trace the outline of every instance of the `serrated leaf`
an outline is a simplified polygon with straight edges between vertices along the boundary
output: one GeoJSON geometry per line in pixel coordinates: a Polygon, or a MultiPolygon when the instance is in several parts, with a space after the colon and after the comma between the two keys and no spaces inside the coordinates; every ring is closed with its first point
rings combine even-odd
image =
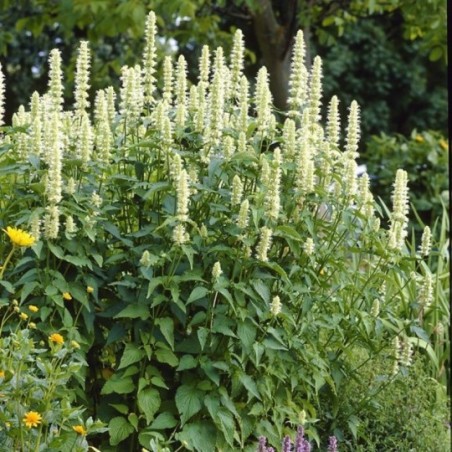
{"type": "Polygon", "coordinates": [[[196,286],[192,291],[186,303],[188,304],[200,299],[204,297],[210,292],[207,288],[200,286],[196,286]]]}
{"type": "MultiPolygon", "coordinates": [[[[255,397],[259,400],[261,400],[261,398],[255,382],[251,377],[251,376],[244,374],[240,374],[239,377],[240,382],[241,382],[246,389],[247,389],[248,393],[255,397]]],[[[251,399],[251,397],[248,398],[251,399]]]]}
{"type": "Polygon", "coordinates": [[[119,365],[118,370],[128,366],[141,360],[145,355],[144,351],[140,349],[132,343],[128,343],[125,348],[119,365]]]}
{"type": "Polygon", "coordinates": [[[198,362],[197,361],[192,355],[184,355],[180,360],[179,365],[176,370],[179,371],[191,369],[197,367],[198,362]]]}
{"type": "Polygon", "coordinates": [[[177,390],[175,398],[176,406],[181,416],[181,421],[184,425],[190,418],[201,410],[202,406],[202,401],[204,397],[204,392],[191,385],[185,385],[180,386],[177,390]]]}
{"type": "Polygon", "coordinates": [[[257,332],[257,328],[249,321],[245,321],[239,323],[237,327],[237,335],[242,343],[244,348],[248,349],[252,346],[255,340],[257,332]]]}
{"type": "Polygon", "coordinates": [[[202,351],[204,348],[206,343],[207,337],[209,333],[207,329],[203,327],[202,327],[197,330],[197,334],[200,345],[202,351]]]}
{"type": "Polygon", "coordinates": [[[131,304],[114,316],[114,318],[128,318],[132,319],[137,318],[141,318],[143,321],[150,317],[150,312],[148,306],[141,304],[131,304]]]}
{"type": "Polygon", "coordinates": [[[298,241],[302,241],[302,237],[300,235],[293,227],[286,225],[281,225],[276,228],[274,234],[276,236],[280,236],[298,241]]]}
{"type": "Polygon", "coordinates": [[[172,428],[176,426],[178,421],[177,421],[171,413],[167,412],[163,412],[157,416],[150,426],[150,428],[156,430],[160,430],[172,428]]]}
{"type": "Polygon", "coordinates": [[[146,388],[138,393],[138,405],[141,410],[145,415],[147,424],[149,424],[153,419],[155,414],[158,410],[160,408],[161,400],[159,392],[155,389],[151,388],[146,388]]]}
{"type": "Polygon", "coordinates": [[[204,421],[202,422],[191,423],[185,425],[180,433],[178,433],[177,438],[180,441],[185,441],[188,445],[189,450],[193,449],[198,452],[214,451],[215,450],[217,430],[213,424],[209,422],[204,421]]]}
{"type": "Polygon", "coordinates": [[[115,374],[108,380],[106,382],[102,388],[101,394],[110,394],[114,393],[119,394],[127,394],[132,392],[135,390],[135,386],[133,382],[132,378],[128,377],[124,378],[125,377],[119,377],[115,374]]]}
{"type": "Polygon", "coordinates": [[[235,424],[234,419],[231,413],[224,408],[220,408],[217,412],[217,423],[223,433],[226,440],[231,447],[233,447],[234,440],[235,424]]]}
{"type": "Polygon", "coordinates": [[[168,317],[163,317],[165,318],[160,318],[156,319],[155,324],[159,326],[162,333],[165,339],[166,339],[172,350],[174,350],[174,320],[168,317]]]}
{"type": "Polygon", "coordinates": [[[165,363],[171,366],[171,367],[175,367],[177,366],[179,361],[177,357],[172,351],[168,349],[161,348],[156,350],[155,354],[157,361],[161,363],[165,363]]]}
{"type": "Polygon", "coordinates": [[[204,399],[204,404],[209,412],[209,413],[211,417],[215,422],[216,419],[216,414],[220,406],[220,402],[219,398],[209,394],[204,399]]]}
{"type": "Polygon", "coordinates": [[[265,302],[269,303],[270,301],[270,291],[268,287],[260,280],[255,280],[251,283],[254,289],[260,296],[265,302]]]}
{"type": "Polygon", "coordinates": [[[132,434],[134,430],[133,426],[129,423],[127,419],[121,416],[119,416],[111,419],[108,426],[109,427],[110,441],[110,445],[115,446],[119,444],[122,441],[127,438],[132,434]]]}

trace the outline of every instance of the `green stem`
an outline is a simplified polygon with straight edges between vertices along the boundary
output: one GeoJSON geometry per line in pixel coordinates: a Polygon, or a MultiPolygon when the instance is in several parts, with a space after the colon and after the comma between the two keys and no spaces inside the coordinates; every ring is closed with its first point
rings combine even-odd
{"type": "Polygon", "coordinates": [[[6,268],[16,248],[16,245],[13,245],[13,246],[4,263],[0,271],[0,280],[2,280],[6,268]]]}

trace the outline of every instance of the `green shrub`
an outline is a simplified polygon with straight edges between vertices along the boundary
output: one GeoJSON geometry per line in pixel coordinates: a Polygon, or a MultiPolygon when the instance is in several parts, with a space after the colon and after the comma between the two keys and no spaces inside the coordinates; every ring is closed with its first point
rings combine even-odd
{"type": "MultiPolygon", "coordinates": [[[[240,31],[236,33],[231,62],[227,67],[221,48],[216,49],[211,67],[208,48],[204,48],[198,85],[187,87],[185,60],[180,56],[173,71],[171,58],[165,58],[163,84],[155,79],[155,17],[148,18],[143,67],[123,68],[119,97],[109,88],[96,93],[93,112],[89,108],[89,48],[82,42],[77,63],[75,105],[63,110],[60,53],[51,52],[49,92],[32,96],[30,111],[20,108],[11,127],[4,127],[0,155],[0,225],[27,228],[37,242],[23,253],[0,243],[3,260],[1,297],[6,306],[12,297],[38,307],[37,330],[45,334],[51,330],[78,341],[88,364],[87,374],[76,395],[89,414],[109,424],[109,435],[92,436],[92,444],[104,451],[177,448],[192,450],[255,450],[257,437],[265,434],[274,445],[306,415],[306,438],[324,445],[331,431],[316,428],[321,394],[329,390],[331,407],[338,407],[342,391],[357,374],[348,359],[358,349],[368,352],[367,362],[387,357],[391,375],[410,365],[411,344],[426,336],[418,317],[422,304],[413,308],[406,287],[415,288],[411,265],[424,257],[407,251],[408,199],[406,171],[397,170],[389,230],[379,227],[383,213],[376,209],[367,175],[357,178],[359,107],[352,102],[343,140],[337,112],[337,97],[331,100],[326,127],[321,126],[321,59],[316,57],[310,75],[305,67],[302,34],[297,36],[291,80],[289,116],[282,125],[275,120],[265,67],[259,72],[252,97],[243,70],[243,44],[240,31]],[[405,348],[391,346],[398,340],[405,348]]],[[[356,433],[353,417],[347,418],[347,427],[356,433]]],[[[418,272],[424,276],[429,270],[425,264],[418,272]]]]}
{"type": "MultiPolygon", "coordinates": [[[[447,140],[441,133],[432,131],[425,131],[419,134],[415,129],[409,138],[400,135],[390,136],[383,134],[371,138],[366,144],[366,162],[367,170],[371,177],[373,191],[379,195],[387,205],[390,205],[391,187],[392,176],[397,169],[402,167],[408,172],[410,183],[411,194],[410,199],[413,206],[424,224],[432,224],[443,214],[443,204],[449,209],[449,148],[447,140]]],[[[415,221],[412,226],[419,227],[415,221]]]]}
{"type": "Polygon", "coordinates": [[[348,435],[340,441],[340,450],[361,451],[421,451],[425,450],[440,451],[450,451],[450,409],[445,387],[429,376],[425,369],[425,359],[418,355],[414,359],[414,364],[405,375],[399,375],[390,384],[384,379],[387,363],[377,360],[361,369],[360,379],[354,379],[342,395],[344,403],[343,414],[348,410],[353,410],[358,420],[356,439],[348,435]],[[375,393],[364,405],[360,396],[364,391],[375,393]]]}

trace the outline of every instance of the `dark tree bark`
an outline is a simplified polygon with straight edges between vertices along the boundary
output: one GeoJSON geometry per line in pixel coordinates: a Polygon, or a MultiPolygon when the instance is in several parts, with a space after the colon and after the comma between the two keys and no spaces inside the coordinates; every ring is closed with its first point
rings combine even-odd
{"type": "Polygon", "coordinates": [[[297,28],[297,0],[282,0],[273,2],[270,0],[258,0],[258,5],[252,12],[254,28],[259,47],[261,51],[265,66],[266,66],[270,76],[270,88],[273,95],[274,104],[278,109],[285,110],[287,102],[291,55],[292,42],[297,28]]]}

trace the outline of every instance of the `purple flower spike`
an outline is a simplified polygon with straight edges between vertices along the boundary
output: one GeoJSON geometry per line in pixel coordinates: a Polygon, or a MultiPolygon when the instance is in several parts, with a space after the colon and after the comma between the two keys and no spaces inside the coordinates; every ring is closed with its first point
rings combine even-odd
{"type": "Polygon", "coordinates": [[[257,452],[267,452],[266,444],[267,440],[265,436],[260,436],[259,439],[258,447],[257,452]]]}
{"type": "Polygon", "coordinates": [[[291,452],[291,447],[292,443],[289,436],[287,435],[286,435],[283,441],[282,447],[283,446],[282,452],[291,452]]]}
{"type": "Polygon", "coordinates": [[[302,452],[311,452],[311,445],[308,440],[304,439],[303,442],[303,447],[302,452]]]}
{"type": "Polygon", "coordinates": [[[330,452],[338,452],[337,442],[337,438],[335,436],[331,436],[330,438],[329,436],[329,445],[327,451],[330,452]]]}
{"type": "Polygon", "coordinates": [[[275,452],[273,447],[270,447],[266,449],[266,452],[275,452]]]}
{"type": "Polygon", "coordinates": [[[295,447],[294,452],[304,452],[304,430],[302,426],[298,426],[297,431],[297,433],[295,441],[295,447]]]}

